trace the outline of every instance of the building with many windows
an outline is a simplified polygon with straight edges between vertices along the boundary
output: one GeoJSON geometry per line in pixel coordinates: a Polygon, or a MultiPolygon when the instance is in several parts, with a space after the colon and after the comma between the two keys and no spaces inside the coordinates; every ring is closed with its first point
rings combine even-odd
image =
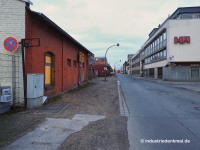
{"type": "Polygon", "coordinates": [[[134,54],[128,54],[127,57],[127,61],[128,59],[126,69],[127,71],[126,72],[127,74],[131,74],[132,70],[132,66],[131,68],[132,63],[132,59],[130,58],[132,58],[134,54]]]}
{"type": "Polygon", "coordinates": [[[200,32],[199,27],[200,29],[200,7],[185,7],[183,8],[179,8],[160,25],[152,30],[149,35],[148,39],[132,58],[132,74],[147,77],[159,78],[165,80],[173,80],[177,81],[184,80],[184,81],[189,80],[200,80],[199,73],[200,75],[200,44],[199,40],[200,32]]]}

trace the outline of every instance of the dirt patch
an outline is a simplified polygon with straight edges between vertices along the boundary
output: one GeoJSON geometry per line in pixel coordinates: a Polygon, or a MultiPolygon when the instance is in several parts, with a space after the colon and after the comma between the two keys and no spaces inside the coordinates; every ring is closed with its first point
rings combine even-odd
{"type": "Polygon", "coordinates": [[[15,113],[11,114],[11,113],[0,115],[0,149],[4,146],[5,146],[16,139],[22,136],[26,133],[31,129],[35,127],[36,125],[44,120],[44,117],[36,116],[29,112],[17,112],[19,113],[15,113]]]}
{"type": "Polygon", "coordinates": [[[92,84],[88,84],[76,89],[72,91],[61,95],[58,100],[50,102],[55,105],[62,104],[68,106],[60,112],[55,114],[55,113],[40,114],[36,113],[39,110],[26,111],[18,113],[3,115],[0,116],[0,149],[18,138],[34,128],[38,124],[46,118],[64,118],[71,119],[74,115],[78,114],[101,115],[105,116],[106,118],[92,123],[85,127],[80,131],[72,135],[68,138],[65,141],[61,146],[60,149],[87,150],[94,149],[101,150],[125,150],[129,147],[128,143],[127,122],[127,118],[120,116],[119,109],[119,104],[116,77],[111,77],[104,81],[104,78],[97,78],[93,80],[92,84]]]}
{"type": "Polygon", "coordinates": [[[116,80],[113,76],[109,81],[104,81],[104,79],[103,78],[99,78],[95,79],[91,85],[86,88],[77,91],[73,91],[67,94],[63,95],[62,103],[66,102],[69,103],[68,107],[64,112],[60,114],[63,117],[71,118],[72,117],[76,114],[80,114],[82,113],[86,114],[105,115],[119,115],[119,111],[118,96],[116,80]]]}
{"type": "Polygon", "coordinates": [[[60,147],[59,150],[110,150],[128,150],[129,146],[127,138],[127,132],[126,125],[127,119],[126,117],[122,117],[112,116],[113,117],[108,117],[105,119],[97,121],[92,123],[87,126],[82,130],[81,131],[71,135],[60,147]]]}

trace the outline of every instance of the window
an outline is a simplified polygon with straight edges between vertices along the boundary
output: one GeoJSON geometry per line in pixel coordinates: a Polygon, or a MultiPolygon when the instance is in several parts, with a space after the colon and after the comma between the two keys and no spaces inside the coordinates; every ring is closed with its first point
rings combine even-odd
{"type": "Polygon", "coordinates": [[[163,42],[162,44],[163,38],[161,34],[160,39],[160,48],[164,47],[163,46],[163,42]]]}
{"type": "Polygon", "coordinates": [[[77,67],[77,61],[74,60],[73,62],[73,66],[76,67],[77,67]]]}
{"type": "Polygon", "coordinates": [[[159,36],[156,41],[156,50],[160,49],[159,48],[159,36]]]}
{"type": "Polygon", "coordinates": [[[166,58],[167,56],[167,51],[165,49],[164,52],[163,57],[166,58]]]}
{"type": "Polygon", "coordinates": [[[163,46],[166,46],[166,33],[167,32],[163,33],[163,46]]]}
{"type": "Polygon", "coordinates": [[[191,78],[199,78],[199,66],[191,66],[191,78]]]}
{"type": "Polygon", "coordinates": [[[150,53],[150,46],[148,46],[147,48],[148,52],[148,56],[150,53]]]}
{"type": "Polygon", "coordinates": [[[163,33],[163,40],[167,39],[166,38],[166,33],[167,32],[163,33]]]}
{"type": "Polygon", "coordinates": [[[159,54],[159,58],[162,59],[162,50],[159,54]]]}
{"type": "Polygon", "coordinates": [[[151,50],[151,54],[153,51],[153,46],[152,42],[150,46],[151,50]]]}
{"type": "Polygon", "coordinates": [[[67,59],[67,66],[70,67],[71,67],[71,59],[67,59]]]}
{"type": "Polygon", "coordinates": [[[157,45],[159,45],[159,36],[157,39],[157,45]]]}
{"type": "Polygon", "coordinates": [[[54,71],[55,73],[54,68],[54,60],[55,62],[54,56],[53,54],[48,52],[48,53],[45,54],[45,87],[55,86],[54,85],[55,78],[54,71]]]}
{"type": "Polygon", "coordinates": [[[162,41],[162,36],[159,36],[159,43],[163,42],[162,41]]]}

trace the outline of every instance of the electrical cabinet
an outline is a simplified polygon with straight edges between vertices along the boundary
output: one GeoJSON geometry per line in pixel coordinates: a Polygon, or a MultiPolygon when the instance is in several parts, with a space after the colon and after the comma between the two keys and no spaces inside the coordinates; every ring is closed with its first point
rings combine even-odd
{"type": "Polygon", "coordinates": [[[27,98],[30,99],[34,99],[40,97],[44,95],[44,75],[42,74],[27,74],[27,98]]]}

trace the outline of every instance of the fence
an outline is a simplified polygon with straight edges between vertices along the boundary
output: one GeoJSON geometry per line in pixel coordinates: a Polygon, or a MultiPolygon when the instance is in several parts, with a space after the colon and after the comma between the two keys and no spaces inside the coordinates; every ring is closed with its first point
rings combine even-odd
{"type": "Polygon", "coordinates": [[[194,81],[198,80],[199,82],[200,78],[199,79],[200,70],[198,66],[198,70],[195,70],[195,72],[198,76],[193,77],[192,74],[193,76],[192,72],[193,74],[192,70],[193,71],[191,66],[176,66],[172,68],[167,67],[163,67],[163,80],[167,80],[182,81],[194,81]]]}

